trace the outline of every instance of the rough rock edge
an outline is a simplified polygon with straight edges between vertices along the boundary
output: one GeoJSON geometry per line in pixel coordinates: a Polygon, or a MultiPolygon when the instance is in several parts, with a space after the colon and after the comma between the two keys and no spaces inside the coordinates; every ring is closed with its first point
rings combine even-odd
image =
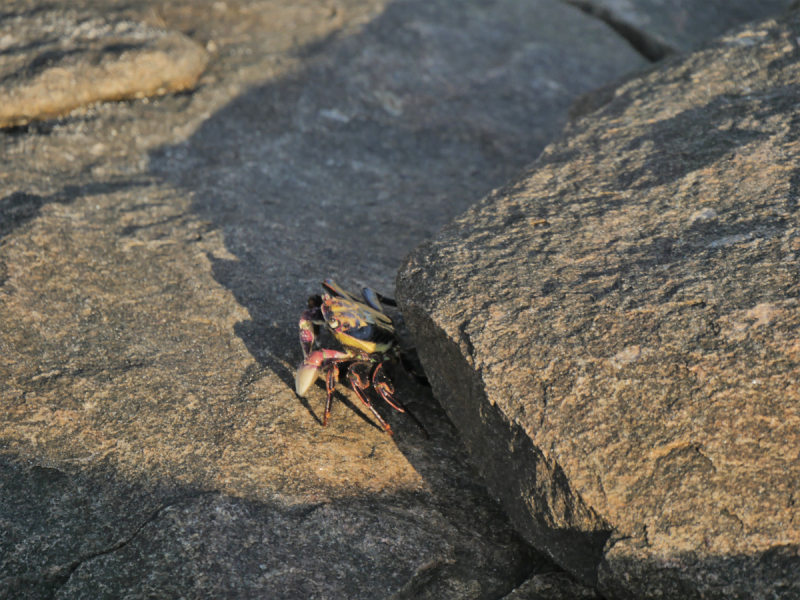
{"type": "MultiPolygon", "coordinates": [[[[448,329],[438,325],[436,308],[418,290],[425,290],[425,275],[419,275],[429,264],[437,262],[436,244],[459,228],[466,236],[471,229],[457,218],[458,225],[447,227],[437,238],[418,247],[407,257],[398,273],[396,296],[419,348],[422,362],[428,373],[452,373],[452,380],[445,374],[445,381],[430,379],[437,397],[443,399],[442,406],[457,406],[459,412],[471,402],[483,404],[476,409],[483,412],[489,405],[480,373],[472,361],[473,347],[462,323],[458,332],[454,331],[456,319],[447,318],[448,329]],[[447,394],[447,387],[456,391],[447,394]]],[[[613,101],[616,90],[628,82],[645,75],[637,73],[577,98],[569,113],[572,120],[579,120],[613,101]]],[[[777,546],[755,557],[736,557],[732,560],[720,560],[715,572],[742,571],[744,564],[751,570],[767,563],[767,557],[797,557],[797,545],[777,546]]],[[[605,557],[597,566],[600,571],[588,583],[599,581],[599,588],[609,596],[634,600],[630,589],[621,584],[621,577],[616,578],[610,563],[605,557]]],[[[498,430],[489,429],[477,418],[469,422],[448,410],[448,414],[459,430],[477,432],[475,436],[483,436],[479,443],[486,445],[486,435],[497,435],[496,445],[508,444],[509,436],[498,430]]],[[[560,565],[559,557],[539,539],[532,540],[527,522],[531,520],[528,514],[524,520],[494,488],[489,491],[499,500],[525,539],[539,548],[546,549],[560,565]]],[[[536,162],[528,173],[523,173],[503,189],[495,191],[471,209],[476,212],[498,196],[507,197],[515,195],[514,183],[521,183],[534,171],[551,161],[546,154],[536,162]]],[[[682,598],[694,593],[705,594],[705,590],[689,587],[683,582],[666,581],[662,588],[665,598],[682,598]]],[[[474,445],[470,451],[483,476],[493,473],[492,461],[483,450],[474,445]]],[[[779,565],[761,579],[772,583],[771,591],[780,586],[788,570],[779,565]]],[[[492,404],[494,410],[506,429],[520,428],[511,417],[492,404]]],[[[627,578],[634,572],[634,578],[647,571],[633,561],[619,574],[627,578]]],[[[627,538],[615,531],[607,540],[604,556],[619,542],[627,538]]],[[[663,68],[663,63],[646,70],[645,74],[663,68]]],[[[506,451],[513,454],[517,450],[512,442],[506,451]]],[[[659,569],[661,565],[651,565],[649,574],[659,569]]],[[[677,56],[668,60],[682,61],[685,57],[677,56]]],[[[580,574],[570,565],[571,573],[580,574]]],[[[577,495],[575,500],[584,504],[577,495]]],[[[698,450],[705,460],[710,460],[698,450]]]]}
{"type": "MultiPolygon", "coordinates": [[[[458,410],[445,409],[458,430],[481,431],[473,438],[481,442],[468,448],[482,476],[489,482],[488,474],[500,470],[515,472],[515,477],[505,488],[489,487],[489,492],[502,506],[525,540],[548,553],[557,564],[566,568],[584,584],[594,586],[598,584],[598,570],[606,543],[613,529],[572,490],[561,468],[536,448],[528,435],[494,404],[490,410],[479,375],[465,359],[461,347],[411,300],[399,300],[406,324],[415,335],[415,342],[421,350],[420,355],[432,360],[422,360],[426,374],[447,373],[452,375],[447,382],[431,378],[433,391],[444,407],[459,406],[458,410]],[[548,519],[535,520],[525,500],[545,508],[548,519]]],[[[414,289],[402,284],[399,277],[398,288],[414,289]]],[[[425,250],[425,243],[413,255],[425,250]]]]}

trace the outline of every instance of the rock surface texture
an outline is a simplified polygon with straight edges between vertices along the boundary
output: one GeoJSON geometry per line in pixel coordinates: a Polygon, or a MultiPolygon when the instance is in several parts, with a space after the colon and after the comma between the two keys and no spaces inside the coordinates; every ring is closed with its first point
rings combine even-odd
{"type": "Polygon", "coordinates": [[[490,195],[412,253],[398,275],[397,295],[436,395],[456,425],[488,483],[526,539],[586,582],[596,583],[607,598],[797,598],[800,594],[800,387],[800,211],[800,46],[800,18],[795,12],[785,21],[766,21],[722,38],[699,52],[673,60],[619,87],[606,105],[574,122],[524,175],[490,195]]]}
{"type": "Polygon", "coordinates": [[[641,52],[652,60],[658,60],[669,54],[694,50],[710,39],[744,23],[771,17],[788,10],[795,4],[795,0],[587,0],[564,0],[569,3],[605,21],[627,39],[641,52]]]}
{"type": "Polygon", "coordinates": [[[580,585],[565,573],[549,573],[533,576],[502,600],[600,600],[600,597],[594,589],[580,585]]]}
{"type": "Polygon", "coordinates": [[[0,14],[0,128],[23,125],[32,121],[62,116],[77,108],[101,101],[140,98],[184,90],[194,87],[207,64],[208,53],[197,43],[179,32],[158,29],[141,22],[111,20],[94,11],[43,6],[41,10],[0,14]]]}
{"type": "MultiPolygon", "coordinates": [[[[397,377],[398,393],[432,433],[428,442],[405,416],[378,405],[397,435],[385,436],[351,393],[340,387],[328,428],[319,425],[326,392],[316,387],[305,401],[294,394],[293,371],[302,358],[296,325],[307,299],[327,276],[352,289],[366,284],[391,295],[396,268],[413,247],[532,160],[560,130],[573,97],[647,63],[605,24],[559,2],[473,1],[202,1],[73,1],[68,10],[107,23],[138,23],[134,31],[180,32],[211,56],[194,92],[88,106],[59,119],[6,129],[0,139],[0,597],[77,599],[111,597],[494,599],[510,593],[528,577],[561,570],[520,538],[473,470],[455,429],[428,390],[397,377]]],[[[104,47],[63,57],[73,73],[113,64],[136,78],[136,63],[124,61],[128,49],[104,47]]],[[[23,26],[12,30],[3,59],[58,70],[39,55],[40,33],[25,41],[23,26]]],[[[58,2],[3,1],[0,23],[33,23],[58,11],[58,2]]],[[[10,97],[37,79],[2,78],[10,97]]],[[[540,589],[569,589],[569,582],[540,589]]]]}

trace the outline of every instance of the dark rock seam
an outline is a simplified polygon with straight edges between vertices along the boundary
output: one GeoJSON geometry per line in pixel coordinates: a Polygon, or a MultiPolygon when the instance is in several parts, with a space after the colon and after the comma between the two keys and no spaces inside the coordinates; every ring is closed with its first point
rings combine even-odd
{"type": "Polygon", "coordinates": [[[651,62],[657,62],[670,55],[676,53],[676,49],[664,44],[646,33],[615,17],[612,12],[585,0],[561,0],[564,2],[580,10],[590,16],[602,21],[630,44],[638,53],[651,62]]]}
{"type": "Polygon", "coordinates": [[[150,516],[134,530],[132,534],[107,548],[87,555],[75,561],[66,567],[66,572],[56,578],[54,584],[56,587],[52,597],[53,599],[57,597],[60,590],[68,584],[72,576],[82,564],[99,557],[113,553],[123,548],[133,541],[141,532],[146,526],[152,523],[165,511],[170,508],[186,501],[190,501],[207,495],[220,494],[216,491],[212,490],[194,494],[182,496],[154,510],[150,516]]]}

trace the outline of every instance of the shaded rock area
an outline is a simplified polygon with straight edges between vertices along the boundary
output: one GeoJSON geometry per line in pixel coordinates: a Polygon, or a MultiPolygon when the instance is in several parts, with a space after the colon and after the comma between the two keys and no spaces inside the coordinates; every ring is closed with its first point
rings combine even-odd
{"type": "MultiPolygon", "coordinates": [[[[62,118],[18,126],[0,133],[0,525],[0,596],[35,598],[159,597],[326,598],[501,598],[531,577],[560,570],[519,537],[470,465],[456,430],[428,390],[397,376],[398,395],[424,422],[433,439],[428,442],[404,415],[379,407],[397,434],[387,437],[348,390],[337,393],[330,425],[320,427],[325,390],[317,387],[304,401],[294,394],[293,371],[302,358],[297,329],[299,315],[325,276],[353,289],[365,283],[390,295],[399,261],[414,246],[536,157],[564,124],[571,99],[646,63],[606,25],[561,2],[405,1],[280,2],[110,1],[68,3],[75,15],[93,14],[104,23],[135,23],[134,31],[179,33],[210,54],[207,69],[192,92],[87,106],[62,118]]],[[[59,12],[58,3],[4,2],[2,22],[30,23],[59,12]]],[[[105,64],[136,66],[108,49],[64,56],[74,70],[105,64]]],[[[38,46],[12,42],[20,70],[38,57],[38,46]]],[[[10,75],[2,84],[25,90],[27,78],[10,75]]]]}
{"type": "Polygon", "coordinates": [[[160,30],[141,22],[111,20],[95,11],[70,8],[51,8],[44,6],[42,10],[10,12],[0,15],[0,127],[23,125],[33,120],[47,119],[64,115],[77,108],[101,101],[140,98],[184,90],[195,86],[208,61],[208,55],[200,45],[179,32],[160,30]]]}
{"type": "Polygon", "coordinates": [[[566,573],[549,573],[533,576],[502,600],[597,600],[601,598],[594,589],[580,585],[576,582],[566,573]]]}
{"type": "Polygon", "coordinates": [[[786,19],[751,25],[695,53],[672,60],[616,89],[605,105],[573,122],[526,173],[494,192],[412,253],[398,275],[397,296],[435,393],[457,427],[490,487],[527,540],[609,598],[797,598],[800,594],[800,509],[796,498],[800,473],[800,367],[799,172],[800,16],[792,12],[786,19]]]}
{"type": "Polygon", "coordinates": [[[745,23],[779,15],[793,7],[795,0],[566,0],[565,1],[606,22],[630,42],[640,52],[652,60],[659,60],[670,54],[694,50],[710,39],[745,23]]]}

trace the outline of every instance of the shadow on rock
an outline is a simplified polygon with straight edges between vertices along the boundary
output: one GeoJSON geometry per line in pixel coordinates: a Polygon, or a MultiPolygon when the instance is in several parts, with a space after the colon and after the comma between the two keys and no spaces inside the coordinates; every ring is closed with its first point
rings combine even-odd
{"type": "Polygon", "coordinates": [[[302,358],[295,325],[308,295],[319,292],[319,281],[330,276],[351,289],[367,285],[391,295],[399,262],[413,247],[534,159],[564,124],[568,105],[578,93],[614,78],[642,61],[621,44],[605,63],[597,61],[594,44],[617,44],[605,27],[558,3],[526,6],[507,1],[491,9],[478,2],[450,6],[444,2],[397,2],[350,38],[332,35],[299,51],[305,66],[300,71],[248,91],[208,119],[185,144],[161,149],[151,155],[151,170],[166,181],[193,192],[195,213],[223,232],[229,256],[213,258],[214,275],[250,313],[251,322],[238,325],[237,332],[255,358],[292,387],[293,371],[302,358]],[[576,49],[567,37],[553,33],[561,26],[571,34],[582,28],[584,48],[576,49]]]}
{"type": "MultiPolygon", "coordinates": [[[[150,171],[174,187],[192,192],[194,213],[224,235],[225,253],[210,257],[215,279],[249,312],[250,320],[237,323],[234,330],[261,367],[273,372],[290,391],[294,389],[294,370],[302,359],[297,323],[309,295],[321,292],[320,283],[326,276],[353,290],[366,285],[391,296],[396,271],[405,254],[534,159],[565,124],[569,105],[576,96],[645,63],[601,24],[558,2],[485,4],[412,1],[393,3],[353,36],[331,35],[299,52],[303,68],[245,92],[205,121],[187,142],[151,153],[150,171]]],[[[397,378],[398,395],[429,429],[434,441],[426,444],[411,420],[379,403],[378,408],[396,431],[396,445],[429,486],[445,519],[473,539],[494,540],[498,547],[513,548],[527,568],[552,564],[522,545],[470,466],[456,431],[431,392],[397,378]]],[[[375,425],[346,391],[337,395],[332,420],[342,419],[344,409],[375,425]]],[[[319,389],[298,401],[318,423],[325,390],[319,389]]],[[[457,569],[478,568],[465,558],[457,569]]]]}
{"type": "MultiPolygon", "coordinates": [[[[407,597],[401,592],[412,588],[445,593],[456,568],[456,554],[469,548],[450,548],[453,536],[447,523],[431,529],[431,520],[441,520],[433,509],[421,511],[415,498],[368,497],[310,505],[288,506],[233,497],[214,490],[147,480],[132,482],[120,476],[106,460],[88,470],[27,466],[7,455],[0,459],[0,509],[7,524],[3,535],[4,576],[0,581],[0,593],[3,597],[50,598],[185,596],[259,598],[306,598],[315,597],[366,598],[385,597],[386,590],[400,590],[398,598],[407,597]]],[[[506,586],[519,582],[524,573],[519,573],[506,586]]]]}
{"type": "Polygon", "coordinates": [[[129,180],[114,182],[102,182],[86,185],[66,185],[57,193],[45,195],[19,191],[13,192],[0,199],[0,240],[16,229],[38,216],[43,206],[50,203],[65,204],[84,197],[111,193],[119,190],[128,189],[152,184],[150,182],[138,182],[129,180]]]}

